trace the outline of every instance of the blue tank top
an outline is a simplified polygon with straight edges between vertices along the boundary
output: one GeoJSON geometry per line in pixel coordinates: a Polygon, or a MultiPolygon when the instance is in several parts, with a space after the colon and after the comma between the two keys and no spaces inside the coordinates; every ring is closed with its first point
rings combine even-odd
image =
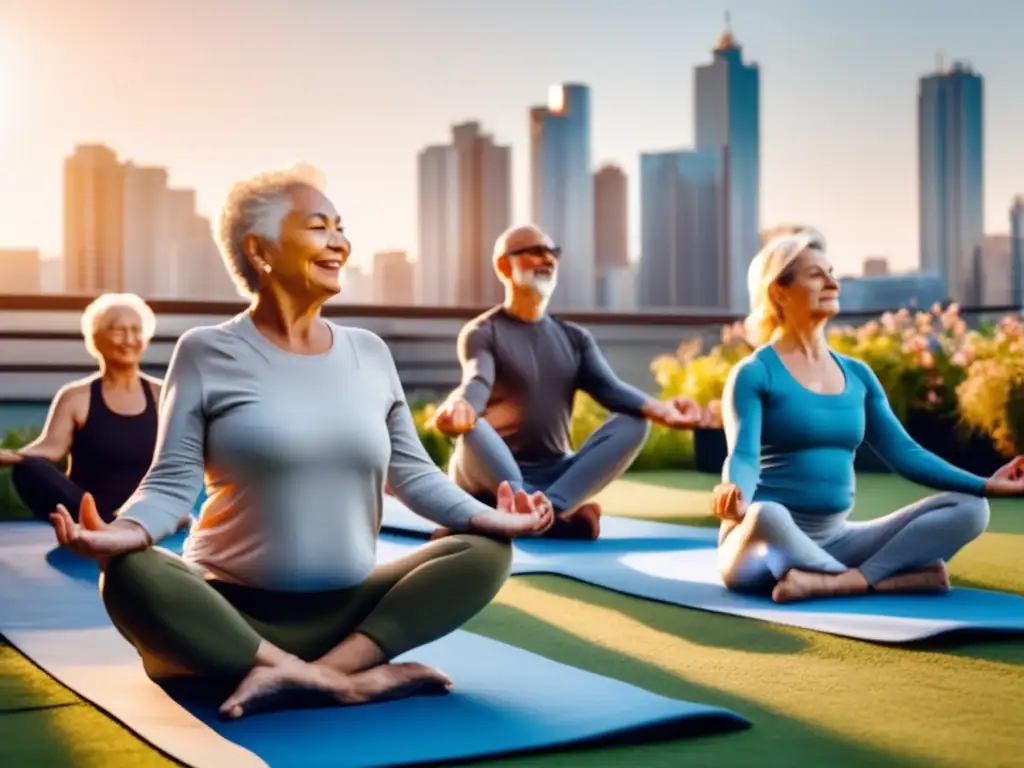
{"type": "Polygon", "coordinates": [[[130,416],[117,414],[107,406],[102,393],[102,380],[98,378],[91,383],[89,408],[85,423],[75,431],[70,450],[70,464],[69,479],[82,490],[92,494],[101,514],[109,514],[121,507],[136,489],[152,462],[157,434],[157,407],[150,382],[142,381],[146,406],[141,414],[130,416]]]}

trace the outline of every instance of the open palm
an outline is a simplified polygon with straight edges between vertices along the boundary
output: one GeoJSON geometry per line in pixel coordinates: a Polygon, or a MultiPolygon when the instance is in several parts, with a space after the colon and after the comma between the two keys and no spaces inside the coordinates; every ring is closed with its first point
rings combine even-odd
{"type": "Polygon", "coordinates": [[[101,559],[118,554],[124,550],[122,536],[100,517],[93,496],[87,492],[83,497],[79,509],[77,524],[65,506],[59,504],[49,519],[55,530],[58,542],[80,556],[92,559],[101,559]]]}
{"type": "Polygon", "coordinates": [[[497,491],[497,501],[495,511],[474,516],[471,521],[471,528],[477,532],[507,538],[540,535],[547,531],[554,522],[553,506],[543,493],[539,492],[528,494],[522,490],[513,492],[508,481],[501,483],[497,491]]]}

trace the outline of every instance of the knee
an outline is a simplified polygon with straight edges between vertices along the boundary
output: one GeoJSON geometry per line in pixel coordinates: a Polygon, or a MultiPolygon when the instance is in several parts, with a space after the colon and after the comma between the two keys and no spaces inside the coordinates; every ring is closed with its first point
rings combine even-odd
{"type": "Polygon", "coordinates": [[[13,466],[11,470],[11,483],[21,496],[24,488],[25,489],[32,485],[38,476],[40,471],[40,462],[44,462],[45,460],[32,456],[22,457],[22,460],[13,466]]]}
{"type": "Polygon", "coordinates": [[[471,534],[456,536],[463,549],[459,562],[463,565],[466,582],[478,585],[480,589],[488,593],[488,600],[500,590],[510,575],[513,556],[512,542],[471,534]]]}
{"type": "Polygon", "coordinates": [[[958,533],[962,536],[965,543],[974,540],[987,530],[990,520],[990,508],[988,500],[984,498],[967,494],[956,493],[950,495],[955,503],[955,520],[958,533]]]}
{"type": "Polygon", "coordinates": [[[639,447],[643,445],[649,437],[651,430],[651,424],[646,418],[623,414],[616,415],[616,426],[623,442],[628,444],[632,447],[639,447]]]}
{"type": "Polygon", "coordinates": [[[110,560],[102,575],[100,583],[100,594],[109,610],[113,605],[116,609],[130,604],[130,611],[136,610],[139,603],[144,602],[144,596],[149,592],[153,578],[153,572],[158,563],[159,553],[151,548],[128,553],[114,557],[110,560]]]}
{"type": "Polygon", "coordinates": [[[745,516],[747,525],[757,534],[768,534],[779,530],[791,520],[790,512],[782,505],[774,502],[758,502],[749,505],[745,516]]]}

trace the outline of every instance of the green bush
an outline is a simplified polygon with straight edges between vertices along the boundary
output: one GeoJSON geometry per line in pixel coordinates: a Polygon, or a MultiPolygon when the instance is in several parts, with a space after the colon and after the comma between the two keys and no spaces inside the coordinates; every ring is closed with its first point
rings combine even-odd
{"type": "MultiPolygon", "coordinates": [[[[693,434],[689,431],[674,430],[653,424],[649,437],[635,460],[627,471],[646,471],[670,469],[691,469],[694,465],[693,434]]],[[[609,412],[584,393],[579,393],[575,399],[571,426],[570,430],[573,449],[578,450],[585,440],[608,419],[609,412]]]]}
{"type": "MultiPolygon", "coordinates": [[[[31,514],[16,493],[11,480],[11,468],[0,469],[0,520],[7,519],[7,520],[31,518],[31,514]]],[[[11,450],[20,448],[35,439],[38,435],[38,430],[31,428],[13,429],[0,439],[0,448],[11,450]]]]}

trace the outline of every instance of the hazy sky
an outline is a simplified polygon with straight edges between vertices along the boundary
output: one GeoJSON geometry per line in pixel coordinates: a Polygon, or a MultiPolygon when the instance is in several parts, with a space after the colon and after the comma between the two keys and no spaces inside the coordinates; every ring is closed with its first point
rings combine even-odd
{"type": "Polygon", "coordinates": [[[745,56],[760,63],[762,82],[762,225],[801,221],[821,227],[841,268],[854,271],[867,254],[888,254],[898,269],[917,265],[916,79],[934,68],[939,54],[969,60],[986,78],[986,226],[989,232],[1006,232],[1011,197],[1024,189],[1024,2],[1015,0],[446,0],[0,0],[0,246],[39,246],[47,255],[61,252],[62,161],[78,142],[106,142],[124,159],[169,167],[172,185],[197,188],[200,212],[214,217],[229,184],[243,174],[300,160],[322,167],[362,262],[376,250],[402,248],[416,254],[416,153],[426,144],[446,141],[450,124],[475,117],[513,149],[515,217],[528,216],[528,107],[545,102],[549,84],[572,79],[593,87],[593,163],[620,163],[631,176],[633,255],[638,256],[638,158],[641,151],[689,147],[693,136],[693,67],[708,60],[728,7],[745,56]]]}

